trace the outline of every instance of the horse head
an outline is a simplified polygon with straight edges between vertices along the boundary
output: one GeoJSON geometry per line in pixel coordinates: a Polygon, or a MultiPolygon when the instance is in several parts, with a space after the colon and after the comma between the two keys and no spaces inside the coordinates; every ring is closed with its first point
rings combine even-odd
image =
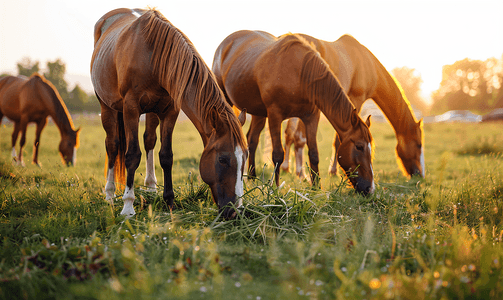
{"type": "Polygon", "coordinates": [[[354,188],[359,192],[365,194],[373,193],[375,188],[373,176],[372,160],[373,146],[373,140],[369,129],[370,125],[370,115],[365,122],[359,117],[357,112],[354,109],[351,114],[351,128],[341,137],[341,144],[338,149],[337,154],[338,161],[340,165],[344,170],[354,188]]]}
{"type": "Polygon", "coordinates": [[[64,135],[59,145],[59,150],[65,165],[70,166],[75,165],[76,161],[76,154],[79,142],[79,136],[80,128],[76,130],[71,130],[69,133],[64,135]]]}
{"type": "MultiPolygon", "coordinates": [[[[248,154],[247,148],[244,143],[240,143],[235,136],[233,138],[232,131],[228,125],[221,122],[216,122],[216,126],[212,131],[201,157],[200,162],[200,172],[202,180],[209,185],[213,198],[224,218],[233,218],[237,215],[232,206],[238,207],[242,205],[243,187],[243,174],[248,154]]],[[[243,111],[239,117],[239,122],[244,125],[246,111],[243,111]]]]}
{"type": "Polygon", "coordinates": [[[422,126],[423,124],[422,119],[420,121],[411,125],[408,129],[405,134],[397,134],[397,141],[396,152],[399,164],[401,165],[404,172],[411,176],[418,175],[424,178],[425,174],[423,139],[423,130],[422,126]]]}

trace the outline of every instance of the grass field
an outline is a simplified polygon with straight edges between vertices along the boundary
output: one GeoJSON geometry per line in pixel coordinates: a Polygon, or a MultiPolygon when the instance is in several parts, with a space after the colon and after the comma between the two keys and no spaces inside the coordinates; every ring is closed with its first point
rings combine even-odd
{"type": "Polygon", "coordinates": [[[221,220],[208,190],[199,177],[198,160],[203,148],[198,134],[189,120],[180,123],[175,127],[173,177],[176,197],[174,213],[170,215],[162,201],[162,172],[158,165],[156,170],[160,185],[157,193],[151,194],[142,190],[145,154],[136,175],[136,216],[126,221],[119,213],[123,205],[119,194],[113,207],[104,201],[104,133],[99,119],[76,116],[73,122],[82,129],[76,167],[63,167],[57,148],[60,137],[57,128],[51,123],[42,134],[40,154],[41,169],[31,164],[34,128],[30,126],[25,153],[26,168],[12,165],[10,139],[13,125],[3,123],[0,131],[0,299],[343,299],[503,299],[503,123],[479,124],[425,124],[426,179],[407,179],[399,172],[394,153],[396,140],[390,125],[376,122],[370,127],[376,143],[375,170],[376,192],[368,198],[355,194],[342,177],[328,178],[327,172],[334,131],[326,121],[321,123],[318,135],[322,189],[316,189],[288,174],[283,174],[279,182],[286,181],[280,190],[272,184],[270,162],[259,153],[259,180],[245,180],[244,212],[234,220],[221,220]]]}

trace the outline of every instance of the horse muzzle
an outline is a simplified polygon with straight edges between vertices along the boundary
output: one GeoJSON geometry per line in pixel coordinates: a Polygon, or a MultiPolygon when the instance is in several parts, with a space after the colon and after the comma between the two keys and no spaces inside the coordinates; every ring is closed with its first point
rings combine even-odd
{"type": "Polygon", "coordinates": [[[224,207],[219,209],[219,213],[226,219],[231,220],[229,219],[233,219],[237,216],[237,212],[235,208],[229,205],[228,205],[224,207]]]}
{"type": "Polygon", "coordinates": [[[365,196],[366,196],[373,193],[375,189],[374,186],[373,182],[371,182],[367,180],[360,177],[357,177],[353,182],[354,187],[357,192],[365,196]]]}

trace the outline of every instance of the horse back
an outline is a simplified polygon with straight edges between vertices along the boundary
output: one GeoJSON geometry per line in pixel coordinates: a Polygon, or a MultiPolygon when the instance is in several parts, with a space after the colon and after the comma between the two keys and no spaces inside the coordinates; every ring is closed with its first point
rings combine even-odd
{"type": "Polygon", "coordinates": [[[266,108],[262,102],[256,74],[257,70],[257,62],[262,55],[264,50],[272,44],[275,40],[274,36],[264,32],[257,31],[241,30],[233,33],[223,40],[216,50],[212,68],[220,87],[230,102],[241,109],[246,108],[249,113],[257,115],[267,116],[266,108]]]}

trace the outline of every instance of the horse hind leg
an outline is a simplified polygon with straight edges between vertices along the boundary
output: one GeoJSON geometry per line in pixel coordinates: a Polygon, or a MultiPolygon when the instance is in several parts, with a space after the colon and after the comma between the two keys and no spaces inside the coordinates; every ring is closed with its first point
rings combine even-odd
{"type": "Polygon", "coordinates": [[[144,182],[145,186],[149,192],[155,192],[157,187],[157,179],[155,174],[155,170],[154,149],[156,143],[157,137],[156,130],[159,124],[159,118],[153,113],[147,113],[146,116],[146,123],[144,135],[144,145],[147,157],[146,162],[146,176],[144,182]]]}

